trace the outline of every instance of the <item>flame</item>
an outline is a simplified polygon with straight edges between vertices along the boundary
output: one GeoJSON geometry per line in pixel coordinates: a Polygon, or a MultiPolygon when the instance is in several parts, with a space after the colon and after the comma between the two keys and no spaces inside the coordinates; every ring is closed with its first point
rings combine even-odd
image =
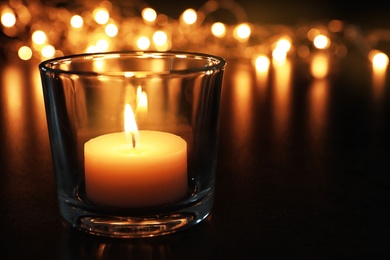
{"type": "Polygon", "coordinates": [[[132,109],[130,105],[128,104],[125,105],[124,118],[124,128],[126,135],[126,136],[130,137],[131,135],[131,142],[134,149],[139,141],[139,133],[138,128],[136,123],[134,114],[132,109]]]}

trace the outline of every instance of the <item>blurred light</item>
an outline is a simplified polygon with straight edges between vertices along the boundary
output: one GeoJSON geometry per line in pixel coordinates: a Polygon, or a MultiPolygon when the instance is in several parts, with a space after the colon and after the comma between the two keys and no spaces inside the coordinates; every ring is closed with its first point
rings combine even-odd
{"type": "Polygon", "coordinates": [[[374,50],[372,57],[372,63],[374,67],[378,69],[382,69],[386,68],[389,62],[389,58],[388,57],[385,53],[381,52],[375,52],[374,50]]]}
{"type": "Polygon", "coordinates": [[[43,44],[45,43],[47,38],[46,34],[42,31],[40,30],[35,31],[32,35],[32,41],[37,44],[43,44]]]}
{"type": "Polygon", "coordinates": [[[98,51],[102,51],[103,52],[108,50],[109,46],[109,45],[108,41],[104,39],[99,39],[101,40],[98,40],[96,44],[96,49],[97,47],[98,51]]]}
{"type": "Polygon", "coordinates": [[[86,51],[87,53],[91,53],[98,52],[98,49],[95,45],[91,45],[87,47],[86,51]]]}
{"type": "Polygon", "coordinates": [[[255,61],[256,70],[262,72],[264,72],[268,70],[269,69],[270,61],[268,57],[264,55],[261,55],[257,57],[255,61]]]}
{"type": "Polygon", "coordinates": [[[291,49],[291,44],[290,40],[289,40],[285,38],[281,38],[281,39],[277,41],[276,45],[276,49],[277,49],[286,53],[291,49]]]}
{"type": "Polygon", "coordinates": [[[310,29],[307,33],[307,38],[312,41],[314,41],[315,37],[319,35],[320,35],[320,31],[318,29],[314,28],[310,29]]]}
{"type": "Polygon", "coordinates": [[[145,50],[149,48],[150,46],[150,41],[146,36],[142,36],[138,38],[137,43],[137,47],[142,50],[145,50]]]}
{"type": "Polygon", "coordinates": [[[1,21],[2,25],[6,27],[10,27],[14,26],[16,22],[16,18],[13,12],[9,11],[5,11],[7,12],[2,13],[1,17],[1,21]]]}
{"type": "Polygon", "coordinates": [[[105,28],[105,32],[107,36],[111,37],[115,37],[118,33],[118,28],[115,24],[109,23],[111,24],[107,24],[105,28]]]}
{"type": "Polygon", "coordinates": [[[234,31],[234,37],[238,40],[245,40],[249,38],[251,34],[251,29],[248,24],[244,23],[242,23],[237,26],[234,31]]]}
{"type": "Polygon", "coordinates": [[[46,58],[49,58],[54,57],[55,52],[55,48],[51,45],[46,45],[42,48],[41,52],[42,56],[46,58]]]}
{"type": "Polygon", "coordinates": [[[310,51],[309,47],[305,46],[301,46],[297,48],[297,54],[300,58],[304,59],[309,57],[310,53],[310,51]]]}
{"type": "Polygon", "coordinates": [[[136,74],[133,72],[125,71],[124,74],[125,77],[130,78],[128,77],[132,77],[136,74]]]}
{"type": "Polygon", "coordinates": [[[331,20],[328,24],[329,31],[334,32],[340,32],[343,28],[343,22],[339,20],[331,20]]]}
{"type": "Polygon", "coordinates": [[[323,35],[316,35],[313,41],[314,46],[319,49],[327,49],[330,45],[330,40],[327,36],[323,35]]]}
{"type": "Polygon", "coordinates": [[[281,62],[285,60],[287,55],[287,53],[283,50],[279,48],[275,48],[272,52],[272,56],[275,61],[281,62]]]}
{"type": "Polygon", "coordinates": [[[226,27],[223,23],[219,22],[215,23],[214,23],[211,28],[211,31],[214,36],[221,38],[225,36],[226,34],[226,27]]]}
{"type": "Polygon", "coordinates": [[[188,9],[183,12],[183,16],[182,16],[185,23],[191,25],[195,23],[197,19],[197,14],[195,10],[190,8],[191,9],[188,9]]]}
{"type": "Polygon", "coordinates": [[[167,36],[165,32],[163,31],[156,31],[153,35],[153,42],[157,45],[162,45],[166,44],[167,40],[167,36]]]}
{"type": "Polygon", "coordinates": [[[315,54],[312,59],[311,68],[310,66],[311,72],[311,73],[314,78],[321,79],[326,77],[328,73],[328,69],[329,59],[326,55],[322,54],[315,54]]]}
{"type": "Polygon", "coordinates": [[[18,52],[18,56],[23,60],[27,60],[31,59],[32,55],[32,49],[27,46],[23,46],[19,48],[18,52]]]}
{"type": "Polygon", "coordinates": [[[70,21],[71,26],[74,28],[81,28],[83,25],[83,19],[82,17],[78,15],[74,15],[74,17],[73,15],[70,21]]]}
{"type": "Polygon", "coordinates": [[[98,8],[94,10],[93,15],[94,19],[97,23],[102,25],[107,23],[109,20],[109,14],[107,10],[108,9],[102,8],[98,8]]]}
{"type": "Polygon", "coordinates": [[[155,10],[151,8],[147,7],[149,8],[144,8],[142,11],[142,17],[145,21],[152,22],[156,20],[157,16],[157,14],[155,10]]]}

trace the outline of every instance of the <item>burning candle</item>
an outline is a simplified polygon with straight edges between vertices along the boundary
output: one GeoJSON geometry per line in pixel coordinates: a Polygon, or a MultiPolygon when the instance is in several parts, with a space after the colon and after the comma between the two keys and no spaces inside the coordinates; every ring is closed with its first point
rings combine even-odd
{"type": "Polygon", "coordinates": [[[186,195],[187,189],[187,143],[180,137],[166,132],[142,130],[138,131],[130,105],[126,105],[125,114],[125,131],[108,134],[96,137],[86,142],[84,146],[86,191],[88,199],[98,205],[114,207],[144,207],[157,206],[176,201],[186,195]]]}

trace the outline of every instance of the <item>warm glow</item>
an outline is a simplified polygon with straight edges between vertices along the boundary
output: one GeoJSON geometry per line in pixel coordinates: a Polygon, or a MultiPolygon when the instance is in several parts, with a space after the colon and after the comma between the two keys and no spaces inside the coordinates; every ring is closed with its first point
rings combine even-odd
{"type": "Polygon", "coordinates": [[[256,66],[256,70],[262,72],[266,72],[269,68],[270,63],[270,59],[266,56],[265,55],[261,55],[257,57],[255,62],[256,66]]]}
{"type": "Polygon", "coordinates": [[[153,42],[157,45],[161,45],[159,46],[166,44],[167,40],[167,34],[163,31],[156,31],[153,35],[153,42]]]}
{"type": "Polygon", "coordinates": [[[273,50],[272,55],[272,56],[275,61],[281,62],[285,60],[287,56],[287,54],[283,49],[277,48],[273,50]]]}
{"type": "Polygon", "coordinates": [[[35,31],[32,35],[32,41],[37,44],[43,44],[45,43],[47,38],[46,34],[42,31],[40,30],[35,31]]]}
{"type": "Polygon", "coordinates": [[[98,51],[98,49],[95,45],[91,45],[87,47],[86,52],[89,53],[93,53],[98,51]]]}
{"type": "Polygon", "coordinates": [[[135,73],[130,71],[126,71],[125,70],[124,75],[126,78],[132,77],[136,74],[135,73]]]}
{"type": "Polygon", "coordinates": [[[276,49],[277,49],[283,52],[287,53],[291,48],[291,44],[290,40],[286,39],[287,38],[283,38],[279,40],[278,40],[276,44],[276,49]]]}
{"type": "Polygon", "coordinates": [[[109,20],[109,13],[106,9],[102,8],[99,8],[94,10],[93,15],[95,22],[102,25],[107,23],[109,20]]]}
{"type": "Polygon", "coordinates": [[[137,47],[140,49],[145,50],[149,48],[150,46],[150,41],[146,36],[142,36],[138,38],[137,43],[137,47]]]}
{"type": "Polygon", "coordinates": [[[55,48],[51,45],[46,45],[42,48],[41,52],[42,56],[46,58],[49,58],[54,57],[55,52],[55,48]]]}
{"type": "Polygon", "coordinates": [[[157,16],[157,14],[155,10],[151,8],[144,8],[142,11],[142,17],[145,21],[152,22],[156,20],[157,16]]]}
{"type": "Polygon", "coordinates": [[[31,59],[32,55],[32,51],[31,48],[30,48],[26,46],[23,46],[19,48],[18,53],[19,58],[23,60],[27,60],[31,59]]]}
{"type": "Polygon", "coordinates": [[[79,15],[75,15],[71,17],[70,23],[72,27],[77,29],[82,27],[84,22],[82,17],[79,15]]]}
{"type": "Polygon", "coordinates": [[[211,31],[214,36],[221,38],[225,36],[226,34],[226,27],[223,23],[217,22],[218,23],[214,23],[211,28],[211,31]]]}
{"type": "Polygon", "coordinates": [[[1,21],[2,25],[6,27],[10,27],[14,26],[16,22],[16,18],[13,12],[9,11],[5,12],[1,15],[1,21]]]}
{"type": "Polygon", "coordinates": [[[314,28],[313,28],[309,30],[307,34],[308,39],[312,41],[314,41],[315,37],[319,35],[320,35],[320,31],[318,29],[314,28]]]}
{"type": "Polygon", "coordinates": [[[139,135],[138,128],[136,123],[134,114],[132,109],[130,105],[128,104],[125,105],[124,118],[124,128],[125,132],[131,134],[131,142],[133,147],[135,147],[139,140],[139,135]]]}
{"type": "Polygon", "coordinates": [[[379,52],[372,56],[372,61],[374,68],[381,69],[382,69],[386,68],[389,62],[389,59],[387,55],[381,52],[379,52]]]}
{"type": "Polygon", "coordinates": [[[323,35],[318,35],[314,38],[313,42],[314,46],[319,49],[327,49],[330,45],[330,40],[327,36],[323,35]]]}
{"type": "Polygon", "coordinates": [[[197,14],[195,10],[190,8],[183,12],[182,16],[185,23],[191,25],[195,23],[197,19],[197,14]]]}
{"type": "Polygon", "coordinates": [[[237,26],[234,31],[234,37],[239,40],[245,40],[249,38],[251,34],[251,29],[249,25],[245,23],[244,23],[237,26]]]}
{"type": "Polygon", "coordinates": [[[105,32],[107,36],[111,37],[115,37],[118,33],[118,28],[115,24],[111,23],[109,24],[107,24],[105,28],[105,32]]]}
{"type": "Polygon", "coordinates": [[[340,32],[343,28],[343,22],[339,20],[331,20],[328,24],[329,31],[334,32],[340,32]]]}
{"type": "Polygon", "coordinates": [[[311,68],[311,74],[312,74],[314,78],[321,79],[326,77],[328,73],[329,65],[328,66],[329,60],[329,59],[326,55],[322,54],[317,54],[313,56],[311,65],[310,70],[311,68]]]}
{"type": "Polygon", "coordinates": [[[136,112],[137,116],[144,117],[146,116],[148,109],[148,102],[147,95],[145,91],[143,91],[141,86],[138,86],[137,91],[137,105],[136,112]]]}
{"type": "Polygon", "coordinates": [[[130,105],[128,104],[125,105],[124,122],[124,128],[125,132],[133,132],[133,133],[138,131],[138,128],[135,119],[133,111],[130,105]]]}
{"type": "Polygon", "coordinates": [[[101,39],[97,41],[96,46],[98,50],[98,51],[102,51],[103,52],[108,50],[109,48],[109,43],[108,41],[104,39],[101,39]]]}

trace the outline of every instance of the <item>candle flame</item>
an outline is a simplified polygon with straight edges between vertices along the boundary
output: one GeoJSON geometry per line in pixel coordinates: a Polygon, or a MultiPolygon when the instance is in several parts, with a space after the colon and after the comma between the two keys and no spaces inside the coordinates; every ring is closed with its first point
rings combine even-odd
{"type": "Polygon", "coordinates": [[[137,91],[137,106],[136,110],[137,118],[140,117],[146,117],[146,116],[148,112],[148,100],[147,95],[145,91],[143,91],[141,86],[138,86],[137,91]]]}
{"type": "Polygon", "coordinates": [[[134,114],[132,109],[130,105],[128,104],[125,105],[124,120],[124,128],[126,135],[126,136],[130,137],[131,135],[131,142],[134,149],[139,140],[139,135],[138,128],[136,123],[134,114]]]}

